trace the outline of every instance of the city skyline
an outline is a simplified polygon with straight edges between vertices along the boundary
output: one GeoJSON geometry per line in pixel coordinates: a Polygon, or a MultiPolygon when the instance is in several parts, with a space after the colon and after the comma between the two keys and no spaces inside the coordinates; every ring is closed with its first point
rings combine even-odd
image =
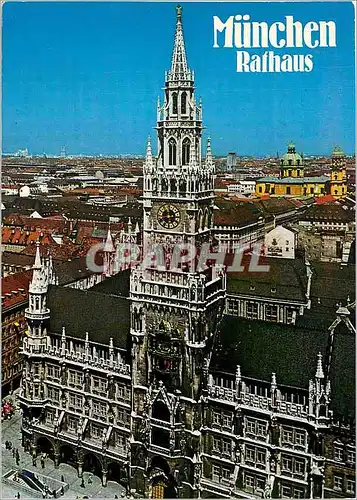
{"type": "MultiPolygon", "coordinates": [[[[157,89],[162,87],[171,53],[170,42],[174,28],[173,22],[162,23],[164,17],[170,19],[173,3],[58,4],[13,4],[4,5],[3,48],[3,149],[6,154],[27,147],[32,155],[57,154],[65,144],[68,154],[88,156],[143,155],[147,136],[154,135],[157,89]],[[129,19],[135,19],[135,28],[130,27],[129,19]]],[[[247,13],[255,20],[274,22],[281,18],[281,4],[226,3],[218,4],[185,4],[183,13],[189,66],[195,69],[198,96],[203,97],[203,115],[207,128],[204,136],[211,135],[213,151],[216,156],[224,156],[231,150],[242,156],[275,156],[277,151],[282,155],[291,139],[305,155],[328,155],[337,143],[349,154],[354,154],[355,135],[353,22],[352,5],[329,3],[284,5],[284,11],[302,22],[332,19],[336,22],[337,48],[314,49],[315,66],[311,73],[276,74],[235,73],[235,49],[213,49],[213,14],[223,19],[238,12],[247,13]]]]}

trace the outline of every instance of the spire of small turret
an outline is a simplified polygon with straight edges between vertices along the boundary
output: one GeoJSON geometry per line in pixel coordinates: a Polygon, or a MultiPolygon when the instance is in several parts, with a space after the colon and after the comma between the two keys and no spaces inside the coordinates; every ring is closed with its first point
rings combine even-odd
{"type": "Polygon", "coordinates": [[[206,157],[206,165],[211,165],[213,164],[213,160],[211,148],[211,140],[209,137],[207,140],[206,157]]]}
{"type": "Polygon", "coordinates": [[[315,376],[317,378],[323,379],[324,377],[324,375],[322,365],[322,355],[319,351],[318,355],[317,368],[317,370],[315,376]]]}
{"type": "Polygon", "coordinates": [[[174,43],[174,47],[173,51],[171,69],[169,73],[169,78],[173,80],[185,80],[190,79],[191,76],[188,68],[185,49],[182,24],[182,6],[178,5],[176,8],[177,21],[176,22],[176,29],[174,43]]]}
{"type": "Polygon", "coordinates": [[[38,240],[36,243],[36,251],[35,260],[33,268],[33,270],[40,270],[42,265],[41,263],[40,248],[40,244],[38,240]]]}
{"type": "Polygon", "coordinates": [[[110,227],[108,227],[108,229],[106,241],[104,247],[104,252],[106,252],[110,253],[115,252],[115,249],[112,236],[111,234],[110,227]]]}
{"type": "Polygon", "coordinates": [[[33,267],[32,266],[33,272],[32,279],[29,288],[29,292],[33,294],[46,292],[50,277],[46,264],[45,258],[42,263],[40,252],[40,243],[36,241],[36,250],[35,261],[33,267]]]}

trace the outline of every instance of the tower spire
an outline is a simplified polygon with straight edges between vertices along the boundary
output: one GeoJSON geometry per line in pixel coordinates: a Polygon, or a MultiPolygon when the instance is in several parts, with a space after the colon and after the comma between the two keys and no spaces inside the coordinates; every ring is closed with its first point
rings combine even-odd
{"type": "Polygon", "coordinates": [[[40,248],[40,244],[38,240],[36,243],[36,248],[35,261],[33,266],[33,270],[40,270],[41,268],[41,263],[40,248]]]}
{"type": "Polygon", "coordinates": [[[169,80],[191,80],[191,74],[188,68],[183,34],[182,19],[182,6],[178,5],[176,8],[177,21],[176,22],[176,29],[174,42],[174,46],[172,58],[171,69],[169,73],[169,80]]]}

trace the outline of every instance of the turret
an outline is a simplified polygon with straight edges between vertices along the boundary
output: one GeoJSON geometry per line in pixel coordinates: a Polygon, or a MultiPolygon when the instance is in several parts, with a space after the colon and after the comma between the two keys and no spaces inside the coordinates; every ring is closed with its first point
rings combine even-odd
{"type": "Polygon", "coordinates": [[[104,260],[103,265],[104,269],[103,270],[105,276],[112,276],[114,273],[115,250],[115,245],[114,247],[113,239],[111,234],[110,227],[108,229],[107,236],[103,251],[104,252],[103,259],[104,260]]]}
{"type": "Polygon", "coordinates": [[[25,311],[25,315],[28,325],[28,330],[27,345],[30,350],[40,351],[46,346],[47,326],[47,321],[50,317],[49,310],[46,306],[46,296],[50,279],[50,269],[45,260],[41,261],[39,241],[36,245],[37,245],[32,279],[29,288],[29,306],[25,311]]]}
{"type": "Polygon", "coordinates": [[[318,352],[316,372],[314,380],[310,380],[309,385],[309,410],[310,418],[314,419],[319,425],[326,425],[329,417],[330,389],[330,384],[328,380],[326,380],[323,369],[322,358],[322,354],[318,352]]]}
{"type": "Polygon", "coordinates": [[[330,194],[337,198],[343,197],[347,195],[346,170],[346,159],[344,151],[338,146],[335,146],[332,152],[331,160],[330,183],[330,194]]]}

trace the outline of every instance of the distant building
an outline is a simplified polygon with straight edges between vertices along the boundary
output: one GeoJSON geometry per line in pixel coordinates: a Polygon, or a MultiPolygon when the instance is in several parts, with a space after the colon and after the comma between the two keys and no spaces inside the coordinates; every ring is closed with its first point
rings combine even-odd
{"type": "Polygon", "coordinates": [[[294,259],[295,257],[296,233],[282,226],[277,226],[271,231],[265,235],[264,245],[265,255],[267,256],[279,258],[294,259]]]}
{"type": "Polygon", "coordinates": [[[354,257],[353,246],[356,240],[355,231],[355,210],[346,205],[343,206],[339,203],[325,203],[323,204],[315,204],[309,207],[302,216],[298,223],[293,225],[298,232],[298,247],[305,252],[307,258],[318,261],[327,262],[340,262],[344,264],[348,263],[354,257]]]}
{"type": "Polygon", "coordinates": [[[22,150],[18,150],[15,154],[15,157],[28,157],[30,156],[27,148],[26,148],[22,150]]]}
{"type": "Polygon", "coordinates": [[[227,170],[232,170],[237,164],[237,156],[235,152],[231,152],[229,153],[228,153],[226,162],[227,168],[227,170]]]}
{"type": "Polygon", "coordinates": [[[270,176],[257,179],[256,186],[256,195],[260,197],[265,195],[278,196],[289,196],[296,197],[311,196],[318,197],[330,194],[337,198],[345,197],[347,195],[346,172],[346,160],[344,152],[337,145],[333,150],[331,164],[330,176],[325,175],[310,177],[304,175],[304,164],[302,156],[296,152],[295,145],[290,142],[287,153],[280,159],[280,177],[270,176]]]}
{"type": "Polygon", "coordinates": [[[253,194],[255,191],[256,181],[252,180],[251,181],[247,180],[242,180],[237,183],[228,185],[228,192],[238,193],[245,194],[253,194]]]}

